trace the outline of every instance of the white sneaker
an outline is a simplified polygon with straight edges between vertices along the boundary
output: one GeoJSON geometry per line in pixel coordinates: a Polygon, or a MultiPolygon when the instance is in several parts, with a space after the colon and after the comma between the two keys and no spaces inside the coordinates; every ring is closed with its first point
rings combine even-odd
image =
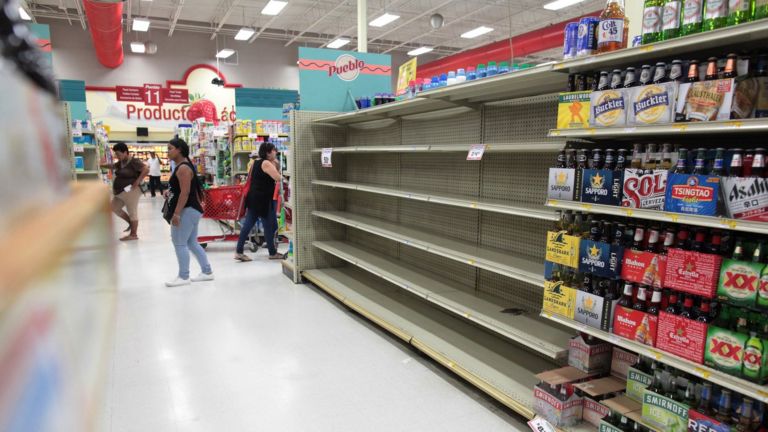
{"type": "Polygon", "coordinates": [[[204,273],[201,272],[200,274],[195,277],[193,277],[190,279],[192,282],[196,282],[213,281],[214,277],[213,273],[208,274],[204,273]]]}
{"type": "Polygon", "coordinates": [[[164,284],[168,287],[176,287],[180,286],[189,285],[191,283],[189,279],[183,279],[178,277],[172,281],[167,282],[164,284]]]}

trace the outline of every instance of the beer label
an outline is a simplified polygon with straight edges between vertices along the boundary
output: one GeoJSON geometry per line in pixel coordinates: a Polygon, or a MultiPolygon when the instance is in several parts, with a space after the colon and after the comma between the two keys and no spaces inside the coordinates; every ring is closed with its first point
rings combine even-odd
{"type": "Polygon", "coordinates": [[[642,252],[629,249],[624,249],[621,270],[621,277],[623,280],[660,288],[664,286],[664,281],[667,265],[667,257],[649,252],[642,252]]]}
{"type": "Polygon", "coordinates": [[[763,342],[756,337],[754,338],[750,338],[744,352],[743,369],[743,373],[746,378],[755,381],[760,380],[762,374],[763,364],[763,342]]]}
{"type": "Polygon", "coordinates": [[[663,10],[663,14],[662,21],[663,19],[662,30],[672,30],[680,28],[680,0],[677,1],[670,1],[665,4],[663,10]]]}
{"type": "Polygon", "coordinates": [[[648,34],[657,33],[661,31],[662,25],[662,8],[659,6],[649,6],[644,9],[643,18],[642,35],[648,34]]]}
{"type": "Polygon", "coordinates": [[[761,277],[758,290],[757,303],[758,307],[764,309],[768,308],[768,266],[766,266],[761,273],[761,277]]]}
{"type": "Polygon", "coordinates": [[[712,19],[717,18],[726,17],[728,13],[728,0],[706,0],[706,4],[705,11],[704,15],[705,19],[712,19]]]}
{"type": "Polygon", "coordinates": [[[666,193],[665,206],[665,210],[673,212],[706,216],[714,216],[717,212],[717,203],[719,194],[720,178],[700,175],[674,174],[670,174],[668,178],[668,185],[666,193]]]}
{"type": "Polygon", "coordinates": [[[576,169],[560,168],[550,168],[549,171],[548,194],[548,199],[569,200],[574,200],[576,169]]]}
{"type": "Polygon", "coordinates": [[[713,297],[718,286],[718,278],[722,260],[721,256],[671,248],[668,253],[665,280],[665,287],[692,294],[709,298],[713,297]]]}
{"type": "Polygon", "coordinates": [[[542,310],[551,313],[565,317],[570,319],[574,319],[574,315],[576,296],[576,290],[565,286],[562,281],[554,282],[550,281],[546,281],[544,285],[544,293],[542,310]]]}
{"type": "Polygon", "coordinates": [[[739,306],[743,306],[754,307],[756,303],[760,284],[761,275],[765,267],[765,264],[725,259],[721,267],[717,295],[719,299],[727,300],[731,304],[739,306]]]}
{"type": "Polygon", "coordinates": [[[727,432],[731,431],[730,426],[720,422],[696,410],[689,410],[688,432],[727,432]]]}
{"type": "Polygon", "coordinates": [[[578,55],[584,55],[593,53],[597,48],[597,40],[596,33],[599,23],[599,19],[591,17],[587,17],[580,20],[578,28],[578,36],[576,44],[578,55]]]}
{"type": "Polygon", "coordinates": [[[625,26],[624,18],[609,18],[605,19],[602,19],[599,24],[598,39],[598,45],[614,42],[620,43],[623,42],[624,32],[624,24],[625,26]]]}
{"type": "Polygon", "coordinates": [[[566,231],[548,232],[548,238],[546,248],[546,260],[554,263],[563,265],[574,268],[578,268],[578,257],[580,238],[578,237],[567,235],[566,231]]]}
{"type": "Polygon", "coordinates": [[[622,206],[625,207],[658,210],[663,210],[665,198],[668,170],[655,171],[646,173],[646,170],[630,168],[625,170],[624,177],[622,206]]]}
{"type": "Polygon", "coordinates": [[[583,170],[581,196],[581,201],[607,205],[617,205],[621,202],[622,194],[623,172],[602,169],[598,170],[588,169],[590,170],[583,170]]]}
{"type": "Polygon", "coordinates": [[[666,432],[686,432],[688,429],[688,413],[690,408],[688,405],[663,396],[646,389],[643,396],[642,418],[646,421],[666,432]]]}
{"type": "Polygon", "coordinates": [[[651,385],[653,381],[653,376],[634,368],[629,368],[627,375],[627,382],[626,395],[637,402],[643,403],[642,402],[644,390],[651,385]]]}
{"type": "Polygon", "coordinates": [[[724,200],[727,216],[731,218],[763,222],[768,222],[768,179],[758,178],[748,178],[724,177],[722,180],[722,195],[724,200]]]}
{"type": "Polygon", "coordinates": [[[750,5],[750,1],[746,0],[729,0],[728,5],[728,9],[730,14],[737,12],[744,12],[749,11],[750,5]]]}
{"type": "Polygon", "coordinates": [[[696,24],[702,22],[702,0],[685,0],[683,8],[683,25],[696,24]]]}
{"type": "Polygon", "coordinates": [[[626,92],[622,89],[600,91],[591,93],[591,102],[592,112],[590,118],[590,124],[594,126],[606,127],[613,126],[622,126],[626,124],[625,96],[626,92]]]}
{"type": "Polygon", "coordinates": [[[561,93],[559,96],[557,125],[558,129],[585,128],[589,127],[590,105],[590,91],[578,92],[561,93]]]}
{"type": "Polygon", "coordinates": [[[588,273],[602,277],[613,278],[620,274],[621,264],[623,256],[623,248],[619,246],[613,245],[603,242],[587,240],[581,240],[580,244],[579,259],[579,273],[588,273]]]}
{"type": "Polygon", "coordinates": [[[599,427],[599,432],[622,432],[622,430],[607,422],[603,420],[600,424],[599,427]]]}
{"type": "Polygon", "coordinates": [[[657,336],[657,347],[663,350],[699,364],[703,364],[704,352],[706,340],[707,324],[700,322],[688,319],[661,311],[659,314],[659,324],[657,336]]]}
{"type": "Polygon", "coordinates": [[[636,342],[651,346],[655,346],[656,337],[657,331],[658,317],[639,311],[617,305],[614,311],[613,328],[613,333],[617,335],[636,342]]]}
{"type": "Polygon", "coordinates": [[[662,124],[671,123],[674,118],[674,110],[676,87],[676,83],[664,83],[662,84],[654,84],[637,87],[632,89],[630,99],[632,106],[628,121],[630,125],[641,124],[662,124]]]}
{"type": "Polygon", "coordinates": [[[705,350],[705,364],[720,370],[737,376],[741,374],[744,354],[744,348],[749,336],[710,325],[708,330],[707,343],[705,350]]]}

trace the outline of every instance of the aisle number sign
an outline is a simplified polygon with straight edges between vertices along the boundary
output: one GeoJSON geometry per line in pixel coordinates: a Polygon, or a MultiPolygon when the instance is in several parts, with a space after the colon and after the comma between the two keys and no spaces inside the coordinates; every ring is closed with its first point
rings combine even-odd
{"type": "Polygon", "coordinates": [[[332,167],[332,156],[333,148],[323,148],[322,151],[321,156],[321,160],[322,166],[327,168],[332,167]]]}
{"type": "Polygon", "coordinates": [[[467,158],[468,161],[481,161],[486,147],[484,144],[477,144],[471,146],[468,153],[467,158]]]}

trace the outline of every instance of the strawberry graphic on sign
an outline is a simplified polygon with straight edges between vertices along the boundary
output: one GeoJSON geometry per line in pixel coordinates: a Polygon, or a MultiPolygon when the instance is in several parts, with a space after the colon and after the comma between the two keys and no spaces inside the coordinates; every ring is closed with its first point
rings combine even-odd
{"type": "Polygon", "coordinates": [[[215,104],[211,101],[204,98],[204,95],[197,93],[190,95],[190,100],[191,104],[187,110],[187,116],[188,120],[193,121],[202,118],[207,122],[211,122],[215,125],[218,125],[219,121],[215,104]]]}

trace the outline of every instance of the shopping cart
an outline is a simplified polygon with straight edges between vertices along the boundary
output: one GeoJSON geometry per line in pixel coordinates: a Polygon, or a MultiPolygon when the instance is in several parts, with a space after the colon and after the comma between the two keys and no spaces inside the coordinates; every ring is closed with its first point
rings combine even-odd
{"type": "Polygon", "coordinates": [[[238,223],[243,217],[245,213],[243,204],[245,185],[234,185],[232,186],[223,186],[209,189],[204,191],[203,209],[204,210],[202,218],[215,220],[222,231],[220,235],[198,236],[198,242],[205,248],[209,242],[235,241],[239,238],[238,223]]]}

